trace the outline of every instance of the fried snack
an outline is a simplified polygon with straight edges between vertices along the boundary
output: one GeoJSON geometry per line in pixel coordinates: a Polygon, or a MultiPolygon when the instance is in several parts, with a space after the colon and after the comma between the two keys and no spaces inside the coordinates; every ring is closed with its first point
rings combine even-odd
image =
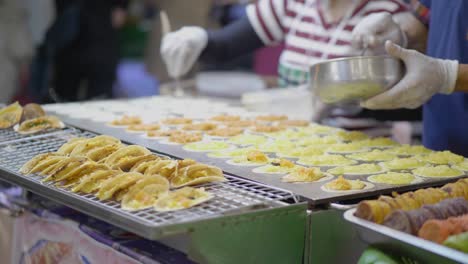
{"type": "Polygon", "coordinates": [[[413,183],[419,179],[412,174],[410,173],[386,172],[388,173],[369,176],[368,181],[375,183],[379,183],[395,185],[407,185],[413,183]]]}
{"type": "Polygon", "coordinates": [[[120,140],[111,136],[101,135],[93,138],[82,141],[75,147],[73,149],[71,153],[70,152],[70,156],[86,156],[88,152],[101,147],[109,145],[121,145],[121,144],[120,140]]]}
{"type": "Polygon", "coordinates": [[[389,138],[381,137],[376,137],[378,138],[374,138],[360,141],[359,143],[364,145],[363,146],[371,147],[390,148],[388,147],[398,146],[398,143],[394,141],[389,138]]]}
{"type": "MultiPolygon", "coordinates": [[[[78,177],[84,173],[85,173],[91,170],[98,169],[108,169],[108,167],[102,164],[98,164],[92,161],[86,160],[85,162],[81,163],[82,162],[77,163],[77,166],[73,167],[69,167],[70,171],[69,169],[66,173],[55,174],[53,178],[53,181],[58,182],[63,181],[65,180],[70,181],[76,177],[78,177]]],[[[52,178],[47,178],[43,181],[48,181],[52,178]]],[[[70,164],[71,160],[67,162],[70,164]]]]}
{"type": "Polygon", "coordinates": [[[177,171],[171,179],[170,181],[172,187],[177,188],[185,186],[200,184],[204,183],[224,181],[226,180],[224,177],[222,170],[216,167],[210,166],[203,164],[197,163],[177,170],[177,171]]]}
{"type": "Polygon", "coordinates": [[[391,213],[392,211],[400,209],[405,210],[411,210],[420,208],[423,205],[435,204],[445,199],[461,197],[468,199],[468,179],[461,179],[454,183],[447,184],[440,188],[434,188],[420,189],[414,192],[408,192],[400,195],[394,194],[395,197],[383,196],[376,200],[371,200],[361,201],[358,205],[355,215],[360,218],[378,223],[382,223],[387,215],[391,213]]]}
{"type": "Polygon", "coordinates": [[[132,172],[136,172],[140,173],[145,174],[146,170],[151,166],[156,164],[158,161],[162,159],[162,158],[155,155],[152,155],[153,158],[151,159],[147,159],[141,160],[134,165],[130,170],[132,172]]]}
{"type": "Polygon", "coordinates": [[[156,131],[147,131],[147,137],[157,138],[160,137],[169,137],[175,134],[179,134],[182,132],[175,130],[160,130],[156,131]]]}
{"type": "Polygon", "coordinates": [[[110,124],[116,126],[126,126],[142,124],[142,120],[140,117],[136,116],[131,116],[125,115],[119,119],[117,119],[113,120],[110,124]]]}
{"type": "Polygon", "coordinates": [[[412,171],[414,174],[423,177],[456,177],[464,175],[464,172],[461,171],[450,167],[446,165],[441,165],[437,166],[434,166],[420,167],[412,171]]]}
{"type": "Polygon", "coordinates": [[[230,121],[224,122],[224,125],[228,127],[233,127],[244,128],[253,126],[257,123],[255,121],[251,120],[240,120],[238,121],[230,121]]]}
{"type": "Polygon", "coordinates": [[[455,217],[451,217],[445,220],[430,220],[424,223],[424,224],[418,232],[418,236],[424,239],[432,241],[438,243],[443,243],[448,237],[466,232],[468,232],[468,214],[464,214],[466,215],[455,217]]]}
{"type": "Polygon", "coordinates": [[[255,120],[260,121],[270,122],[277,121],[287,120],[289,118],[285,115],[260,115],[255,118],[255,120]]]}
{"type": "Polygon", "coordinates": [[[161,128],[159,124],[136,124],[132,125],[129,125],[126,130],[130,132],[142,132],[159,130],[161,128]]]}
{"type": "Polygon", "coordinates": [[[235,157],[231,160],[227,162],[229,163],[239,165],[261,165],[265,164],[269,162],[269,158],[267,155],[260,151],[256,150],[251,150],[244,156],[235,157]]]}
{"type": "Polygon", "coordinates": [[[339,153],[344,154],[360,152],[366,151],[366,148],[361,145],[362,144],[348,143],[339,143],[337,144],[333,144],[326,148],[326,151],[330,153],[339,153]]]}
{"type": "Polygon", "coordinates": [[[464,157],[460,155],[455,154],[449,151],[443,151],[439,152],[433,152],[426,155],[422,155],[418,157],[420,160],[426,162],[434,164],[444,165],[460,163],[460,162],[464,161],[464,157]]]}
{"type": "Polygon", "coordinates": [[[285,182],[291,182],[289,183],[298,182],[314,182],[323,178],[326,175],[318,168],[309,168],[300,166],[296,166],[291,173],[283,177],[282,176],[282,181],[285,182]]]}
{"type": "Polygon", "coordinates": [[[104,162],[105,159],[112,154],[121,148],[122,144],[114,144],[112,145],[108,145],[92,149],[85,154],[85,156],[89,158],[91,160],[97,162],[104,162]]]}
{"type": "Polygon", "coordinates": [[[234,115],[218,115],[210,118],[209,120],[220,122],[228,122],[239,121],[241,120],[240,116],[234,115]]]}
{"type": "Polygon", "coordinates": [[[169,183],[167,179],[161,176],[157,175],[151,175],[143,178],[139,180],[132,186],[128,190],[123,196],[122,199],[121,206],[123,210],[131,211],[135,211],[144,209],[152,207],[155,203],[158,198],[165,194],[169,191],[169,183]]]}
{"type": "Polygon", "coordinates": [[[336,133],[342,140],[347,141],[357,141],[364,140],[369,138],[369,136],[362,132],[358,131],[339,131],[336,133]]]}
{"type": "Polygon", "coordinates": [[[347,157],[353,159],[363,161],[386,161],[394,159],[398,158],[397,157],[396,155],[385,151],[375,149],[369,152],[355,153],[347,155],[347,157]]]}
{"type": "Polygon", "coordinates": [[[324,154],[324,148],[322,147],[311,146],[307,147],[296,147],[288,149],[280,150],[277,154],[277,156],[291,158],[301,158],[306,159],[311,156],[320,155],[324,154]]]}
{"type": "Polygon", "coordinates": [[[334,136],[326,136],[322,137],[316,136],[309,136],[311,137],[304,138],[298,141],[298,145],[303,146],[311,146],[324,145],[328,145],[335,144],[340,142],[340,140],[338,137],[334,136]]]}
{"type": "Polygon", "coordinates": [[[42,131],[46,129],[54,129],[63,128],[64,126],[63,124],[58,117],[54,116],[43,116],[27,120],[21,123],[16,131],[21,134],[31,134],[36,133],[42,131]]]}
{"type": "Polygon", "coordinates": [[[158,174],[166,178],[166,179],[171,180],[174,176],[178,174],[179,170],[183,169],[185,167],[190,166],[195,164],[197,163],[193,160],[189,159],[186,159],[182,160],[160,160],[155,164],[149,167],[145,172],[145,176],[158,174]]]}
{"type": "Polygon", "coordinates": [[[283,126],[298,127],[305,127],[309,125],[310,123],[309,121],[305,120],[283,120],[278,122],[279,126],[283,126]]]}
{"type": "Polygon", "coordinates": [[[365,175],[372,174],[381,173],[385,171],[382,167],[376,164],[360,164],[358,165],[351,165],[336,167],[329,170],[327,171],[330,173],[336,175],[342,174],[349,175],[365,175]]]}
{"type": "Polygon", "coordinates": [[[296,167],[296,165],[292,161],[284,159],[275,159],[270,162],[270,164],[260,167],[254,169],[253,171],[257,173],[280,174],[287,173],[291,173],[296,167]]]}
{"type": "Polygon", "coordinates": [[[191,124],[193,121],[193,119],[187,118],[178,117],[176,118],[169,118],[162,120],[162,123],[166,125],[182,125],[191,124]]]}
{"type": "Polygon", "coordinates": [[[43,108],[38,104],[32,103],[30,103],[23,106],[23,110],[20,122],[21,123],[27,120],[34,119],[40,117],[47,115],[46,114],[43,108]]]}
{"type": "Polygon", "coordinates": [[[49,156],[44,159],[43,159],[36,164],[29,172],[29,174],[39,173],[40,175],[44,170],[48,170],[51,167],[53,167],[59,162],[65,159],[67,157],[62,156],[58,156],[52,155],[54,156],[49,156]]]}
{"type": "Polygon", "coordinates": [[[63,177],[74,170],[79,167],[83,164],[89,161],[86,157],[70,157],[69,159],[65,160],[56,166],[48,175],[45,179],[43,179],[44,182],[48,182],[50,181],[54,182],[63,177]]]}
{"type": "Polygon", "coordinates": [[[8,106],[1,109],[0,110],[0,129],[3,129],[11,127],[19,123],[22,115],[23,110],[21,106],[18,102],[14,102],[16,103],[11,104],[8,106]]]}
{"type": "Polygon", "coordinates": [[[295,149],[296,145],[295,142],[289,140],[285,140],[277,139],[271,142],[268,142],[259,146],[258,147],[259,150],[265,152],[278,152],[283,150],[294,149],[295,149]]]}
{"type": "Polygon", "coordinates": [[[39,154],[35,156],[24,164],[19,170],[20,173],[24,175],[26,175],[31,174],[31,170],[40,162],[52,156],[59,156],[59,154],[55,153],[42,153],[44,154],[39,154]]]}
{"type": "Polygon", "coordinates": [[[272,133],[282,131],[286,129],[286,127],[285,126],[273,125],[255,125],[252,129],[252,131],[260,133],[272,133]]]}
{"type": "Polygon", "coordinates": [[[72,187],[71,191],[74,192],[93,193],[97,191],[99,189],[102,182],[123,172],[115,170],[104,169],[106,170],[96,170],[81,178],[79,182],[74,186],[72,187]]]}
{"type": "Polygon", "coordinates": [[[427,154],[431,152],[432,151],[428,149],[423,146],[417,145],[402,145],[397,147],[391,148],[387,151],[398,155],[406,156],[417,155],[427,154]]]}
{"type": "Polygon", "coordinates": [[[390,170],[404,170],[413,169],[421,167],[423,167],[427,164],[413,157],[409,157],[411,158],[403,158],[393,159],[385,162],[381,162],[380,165],[390,170]]]}
{"type": "Polygon", "coordinates": [[[129,170],[132,166],[142,158],[142,156],[146,156],[152,154],[149,150],[141,146],[135,145],[128,145],[130,146],[123,147],[118,150],[112,154],[105,160],[105,164],[109,166],[110,168],[115,169],[129,170]]]}
{"type": "Polygon", "coordinates": [[[467,172],[468,170],[468,160],[465,160],[465,161],[458,163],[457,164],[452,166],[455,170],[456,169],[467,172]]]}
{"type": "Polygon", "coordinates": [[[246,134],[242,134],[234,137],[232,137],[227,141],[229,142],[238,145],[259,145],[263,144],[267,142],[267,138],[265,136],[257,135],[246,134]]]}
{"type": "Polygon", "coordinates": [[[221,141],[209,141],[205,142],[198,142],[190,143],[182,147],[186,150],[190,151],[203,152],[207,152],[218,151],[228,149],[232,146],[231,145],[225,142],[221,141]]]}
{"type": "Polygon", "coordinates": [[[455,198],[453,199],[447,199],[433,205],[423,205],[421,208],[409,211],[399,210],[394,211],[385,218],[383,225],[410,234],[416,235],[426,221],[434,219],[445,219],[450,217],[459,216],[464,214],[468,214],[468,202],[463,198],[455,198]]]}
{"type": "Polygon", "coordinates": [[[67,155],[71,154],[75,147],[76,147],[81,143],[87,140],[87,138],[72,138],[70,139],[58,149],[56,153],[60,155],[67,155]]]}
{"type": "Polygon", "coordinates": [[[111,198],[118,192],[128,188],[134,184],[139,180],[143,178],[143,174],[132,172],[124,172],[122,173],[103,181],[96,195],[100,200],[106,200],[111,198]]]}
{"type": "Polygon", "coordinates": [[[316,124],[312,124],[309,126],[305,127],[301,127],[297,128],[298,131],[309,134],[309,135],[324,134],[330,134],[334,133],[338,131],[343,131],[340,129],[328,126],[320,125],[316,124]]]}
{"type": "Polygon", "coordinates": [[[242,134],[244,130],[242,128],[230,127],[227,127],[223,128],[218,128],[207,132],[207,134],[211,136],[226,137],[231,137],[236,136],[242,134]]]}
{"type": "Polygon", "coordinates": [[[213,123],[209,123],[205,122],[207,123],[202,123],[188,124],[183,126],[182,128],[183,130],[196,131],[208,131],[213,130],[217,128],[217,125],[213,123]]]}
{"type": "Polygon", "coordinates": [[[348,180],[343,177],[344,176],[340,176],[335,180],[331,181],[322,186],[327,190],[339,191],[343,191],[360,190],[364,189],[367,185],[365,183],[359,180],[348,180]]]}
{"type": "Polygon", "coordinates": [[[356,164],[357,162],[354,160],[349,159],[341,155],[324,154],[324,155],[307,156],[307,157],[300,158],[297,163],[302,165],[313,166],[343,166],[356,164]]]}
{"type": "Polygon", "coordinates": [[[181,132],[179,133],[175,133],[171,134],[169,138],[169,142],[171,142],[181,144],[185,144],[189,143],[198,142],[202,140],[203,139],[203,135],[201,133],[185,132],[181,132]]]}
{"type": "Polygon", "coordinates": [[[256,150],[256,148],[252,147],[247,147],[243,148],[238,148],[226,150],[223,150],[209,153],[208,156],[214,158],[231,158],[235,157],[246,156],[248,152],[249,152],[252,150],[256,150]]]}
{"type": "Polygon", "coordinates": [[[204,188],[199,188],[185,187],[169,193],[159,198],[154,205],[154,209],[161,212],[168,211],[173,211],[177,210],[186,209],[197,205],[207,201],[215,197],[210,193],[205,191],[204,188]]]}

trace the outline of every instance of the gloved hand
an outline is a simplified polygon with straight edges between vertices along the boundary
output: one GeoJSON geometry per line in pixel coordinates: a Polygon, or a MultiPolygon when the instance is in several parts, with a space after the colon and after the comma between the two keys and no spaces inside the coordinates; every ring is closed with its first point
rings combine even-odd
{"type": "Polygon", "coordinates": [[[390,40],[395,43],[406,48],[407,42],[407,37],[400,27],[393,19],[391,14],[387,12],[383,12],[381,13],[376,13],[368,15],[358,23],[352,32],[352,44],[354,48],[361,49],[367,48],[376,53],[384,53],[384,44],[386,40],[390,40]]]}
{"type": "Polygon", "coordinates": [[[208,43],[208,35],[207,31],[200,27],[191,26],[187,27],[184,27],[177,31],[167,34],[162,40],[160,51],[167,68],[169,75],[174,78],[180,77],[188,72],[192,67],[208,43]]]}
{"type": "Polygon", "coordinates": [[[449,94],[453,92],[456,83],[458,72],[458,61],[452,60],[435,59],[422,54],[414,50],[405,49],[387,40],[385,47],[388,53],[394,57],[402,59],[406,67],[406,75],[394,86],[385,92],[367,100],[360,105],[363,107],[373,109],[417,108],[430,99],[433,95],[438,93],[445,94],[449,94]]]}

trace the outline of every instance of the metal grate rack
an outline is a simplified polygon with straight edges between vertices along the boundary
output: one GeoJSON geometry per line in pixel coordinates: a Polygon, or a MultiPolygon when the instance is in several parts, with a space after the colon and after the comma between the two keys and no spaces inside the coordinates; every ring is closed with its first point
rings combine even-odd
{"type": "Polygon", "coordinates": [[[50,129],[42,131],[37,133],[31,134],[21,134],[15,131],[11,128],[5,129],[0,129],[0,144],[4,144],[5,142],[21,140],[29,138],[36,138],[44,136],[51,134],[62,133],[70,133],[72,134],[77,132],[77,129],[72,127],[67,127],[63,129],[62,130],[50,129]]]}
{"type": "Polygon", "coordinates": [[[68,133],[64,133],[49,135],[38,138],[33,138],[16,141],[0,143],[0,171],[4,170],[0,178],[22,186],[38,194],[57,201],[118,226],[122,228],[140,235],[149,239],[156,239],[166,234],[182,232],[198,221],[204,220],[238,212],[248,212],[254,209],[260,209],[280,207],[286,205],[283,201],[290,199],[296,200],[292,193],[247,180],[227,175],[228,181],[219,183],[211,183],[203,185],[206,190],[214,194],[215,198],[198,206],[188,209],[171,212],[157,212],[152,209],[148,209],[135,212],[130,212],[122,210],[119,203],[112,201],[99,201],[93,194],[76,194],[62,188],[58,188],[51,183],[42,183],[40,176],[24,176],[16,172],[23,164],[37,154],[55,151],[70,138],[74,136],[87,137],[95,136],[91,133],[75,130],[68,133]]]}

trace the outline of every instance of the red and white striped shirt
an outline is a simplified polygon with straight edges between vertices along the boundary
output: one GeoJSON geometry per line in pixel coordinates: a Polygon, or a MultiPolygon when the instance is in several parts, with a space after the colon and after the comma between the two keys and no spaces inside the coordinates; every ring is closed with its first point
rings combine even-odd
{"type": "Polygon", "coordinates": [[[307,71],[308,66],[318,62],[324,59],[329,59],[357,55],[355,50],[351,48],[351,33],[356,24],[366,16],[372,13],[383,12],[388,12],[394,14],[407,11],[406,6],[398,0],[361,0],[349,14],[349,19],[343,22],[329,23],[324,17],[320,0],[259,0],[258,2],[247,7],[247,14],[250,22],[257,34],[266,45],[272,45],[284,41],[285,45],[285,49],[280,58],[280,64],[300,70],[307,71]],[[337,37],[335,42],[330,44],[330,40],[335,33],[337,37]],[[339,24],[343,24],[341,28],[337,28],[339,24]]]}

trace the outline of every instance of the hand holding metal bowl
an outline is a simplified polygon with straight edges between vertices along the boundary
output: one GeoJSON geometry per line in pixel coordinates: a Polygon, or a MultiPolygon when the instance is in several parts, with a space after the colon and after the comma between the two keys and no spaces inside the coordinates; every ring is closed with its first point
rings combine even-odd
{"type": "Polygon", "coordinates": [[[387,90],[396,84],[404,76],[405,68],[402,61],[393,57],[385,55],[379,56],[366,56],[350,57],[330,60],[315,64],[310,69],[310,88],[313,93],[325,103],[332,104],[361,101],[368,99],[387,90]]]}

